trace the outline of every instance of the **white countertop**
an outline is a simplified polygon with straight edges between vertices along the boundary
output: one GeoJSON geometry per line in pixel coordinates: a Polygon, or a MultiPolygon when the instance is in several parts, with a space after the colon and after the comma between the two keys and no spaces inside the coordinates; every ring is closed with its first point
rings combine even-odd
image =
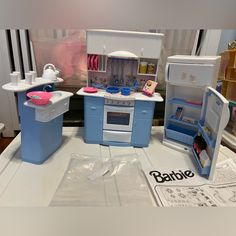
{"type": "MultiPolygon", "coordinates": [[[[138,160],[143,168],[161,167],[166,168],[194,168],[193,164],[189,155],[169,148],[162,144],[163,127],[153,127],[149,146],[146,148],[122,147],[106,146],[95,144],[85,144],[82,137],[83,132],[83,128],[63,127],[63,142],[61,147],[43,164],[37,165],[24,162],[20,159],[20,135],[18,135],[8,147],[4,151],[0,156],[0,206],[49,206],[50,202],[66,171],[70,162],[73,153],[94,156],[100,159],[104,159],[108,158],[115,160],[121,155],[128,160],[137,154],[138,160]]],[[[102,179],[105,193],[112,198],[106,199],[113,202],[117,197],[114,193],[114,188],[118,186],[120,192],[127,190],[126,184],[122,183],[121,179],[116,179],[116,183],[112,183],[104,176],[102,179]]],[[[236,154],[225,147],[221,145],[219,156],[219,160],[223,160],[230,157],[235,157],[236,154]]],[[[126,206],[134,206],[140,193],[136,193],[136,195],[132,201],[126,202],[126,206]]],[[[151,204],[155,207],[155,202],[150,193],[151,204]]],[[[126,196],[119,195],[125,199],[126,196]]],[[[116,206],[120,206],[118,202],[116,206]]],[[[91,168],[89,166],[85,168],[91,168]]]]}
{"type": "Polygon", "coordinates": [[[98,89],[98,92],[94,93],[87,93],[83,91],[84,89],[85,88],[81,88],[76,94],[84,96],[100,97],[113,99],[122,100],[132,100],[145,101],[162,102],[164,101],[160,94],[158,93],[154,93],[153,96],[147,96],[140,92],[136,92],[132,93],[128,96],[121,95],[121,93],[113,94],[108,93],[104,90],[98,89]]]}
{"type": "Polygon", "coordinates": [[[59,78],[56,79],[58,80],[53,81],[51,80],[43,79],[40,77],[39,77],[34,80],[36,81],[31,84],[27,84],[26,85],[25,80],[21,80],[19,84],[16,86],[12,85],[11,82],[6,84],[1,87],[5,90],[6,90],[14,92],[21,92],[26,91],[35,87],[37,87],[42,85],[58,83],[63,82],[63,79],[59,78]]]}

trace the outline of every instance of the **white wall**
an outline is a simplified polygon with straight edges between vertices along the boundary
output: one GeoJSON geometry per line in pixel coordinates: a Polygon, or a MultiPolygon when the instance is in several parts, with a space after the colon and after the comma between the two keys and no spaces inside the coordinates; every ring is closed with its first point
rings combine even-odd
{"type": "Polygon", "coordinates": [[[201,56],[205,56],[203,55],[210,56],[214,56],[218,55],[218,49],[221,37],[222,31],[223,30],[207,30],[205,36],[200,53],[201,56]]]}
{"type": "Polygon", "coordinates": [[[218,53],[220,53],[224,51],[225,49],[226,51],[228,47],[228,43],[233,41],[236,40],[236,29],[232,30],[226,29],[228,30],[222,30],[221,36],[218,49],[218,53]]]}
{"type": "Polygon", "coordinates": [[[8,51],[6,40],[6,37],[5,30],[0,30],[0,122],[5,124],[5,129],[3,133],[3,136],[8,137],[13,137],[14,135],[14,130],[18,130],[19,128],[18,115],[17,116],[16,100],[14,95],[12,92],[8,92],[4,90],[1,88],[3,84],[7,83],[11,80],[9,75],[11,71],[9,60],[8,51]]]}

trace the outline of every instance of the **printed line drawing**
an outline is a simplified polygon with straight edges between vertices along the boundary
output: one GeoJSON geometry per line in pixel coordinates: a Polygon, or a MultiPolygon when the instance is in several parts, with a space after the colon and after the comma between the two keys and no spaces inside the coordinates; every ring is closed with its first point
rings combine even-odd
{"type": "Polygon", "coordinates": [[[233,192],[233,196],[229,198],[229,201],[234,202],[236,202],[236,191],[231,191],[233,192]]]}

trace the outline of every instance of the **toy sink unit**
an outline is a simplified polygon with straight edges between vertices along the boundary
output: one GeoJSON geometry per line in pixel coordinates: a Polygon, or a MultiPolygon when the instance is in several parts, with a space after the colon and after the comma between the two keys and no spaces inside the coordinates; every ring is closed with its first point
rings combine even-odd
{"type": "Polygon", "coordinates": [[[24,101],[24,105],[28,107],[35,108],[35,120],[38,121],[43,122],[47,122],[54,119],[55,118],[68,111],[69,109],[69,100],[70,98],[73,94],[69,92],[61,91],[49,92],[51,93],[36,91],[38,92],[31,92],[27,94],[27,97],[31,95],[31,99],[25,102],[24,101]],[[42,104],[36,104],[42,99],[34,98],[32,101],[32,96],[40,96],[42,92],[45,97],[47,93],[48,94],[51,94],[46,98],[51,97],[50,100],[48,99],[47,103],[42,106],[42,104]]]}

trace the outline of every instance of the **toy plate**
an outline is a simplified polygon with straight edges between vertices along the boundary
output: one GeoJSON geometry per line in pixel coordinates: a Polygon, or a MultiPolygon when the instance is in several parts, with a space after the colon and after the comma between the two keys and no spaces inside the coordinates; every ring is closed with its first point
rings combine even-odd
{"type": "Polygon", "coordinates": [[[92,87],[85,87],[83,91],[87,93],[96,93],[98,90],[96,88],[92,87]]]}

